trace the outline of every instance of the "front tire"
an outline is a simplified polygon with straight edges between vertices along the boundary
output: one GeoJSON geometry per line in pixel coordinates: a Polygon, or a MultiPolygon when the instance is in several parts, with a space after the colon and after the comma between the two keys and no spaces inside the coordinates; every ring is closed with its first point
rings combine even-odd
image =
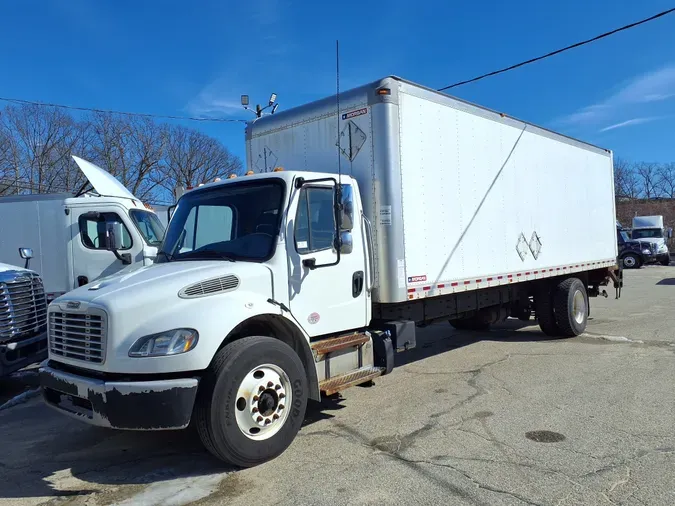
{"type": "Polygon", "coordinates": [[[625,255],[622,259],[623,267],[627,269],[633,269],[641,267],[641,262],[638,256],[632,253],[630,253],[625,255]]]}
{"type": "Polygon", "coordinates": [[[240,339],[227,345],[218,352],[202,381],[195,411],[196,425],[203,444],[216,457],[228,463],[242,467],[252,467],[277,457],[287,449],[299,431],[304,419],[308,395],[307,379],[303,365],[295,351],[282,341],[269,337],[253,336],[240,339]]]}
{"type": "Polygon", "coordinates": [[[670,258],[668,257],[663,257],[661,260],[661,265],[665,266],[669,266],[670,264],[670,258]]]}

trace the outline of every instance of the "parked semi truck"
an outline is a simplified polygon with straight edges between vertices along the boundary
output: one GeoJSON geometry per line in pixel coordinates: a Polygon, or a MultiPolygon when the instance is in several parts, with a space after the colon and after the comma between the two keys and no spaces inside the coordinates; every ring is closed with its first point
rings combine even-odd
{"type": "Polygon", "coordinates": [[[164,233],[164,228],[154,213],[124,187],[121,183],[105,170],[85,160],[74,156],[75,161],[93,188],[95,195],[91,193],[74,196],[70,194],[36,194],[0,197],[0,261],[12,264],[19,247],[31,247],[35,255],[33,266],[44,281],[48,301],[79,286],[84,285],[102,276],[107,276],[132,265],[147,265],[152,263],[164,233]],[[109,251],[107,246],[109,229],[115,230],[120,239],[118,250],[109,251]]]}
{"type": "Polygon", "coordinates": [[[617,233],[618,255],[619,261],[622,267],[628,269],[635,269],[647,264],[653,263],[657,261],[657,247],[653,242],[630,239],[628,232],[617,222],[617,233]]]}
{"type": "Polygon", "coordinates": [[[671,238],[672,230],[664,228],[664,223],[663,216],[657,215],[655,216],[635,216],[632,221],[632,239],[651,244],[655,254],[655,260],[663,265],[669,265],[670,261],[670,255],[666,240],[671,238]]]}
{"type": "Polygon", "coordinates": [[[47,302],[42,280],[38,274],[28,269],[32,251],[28,248],[21,248],[15,255],[25,260],[25,268],[0,263],[0,377],[6,376],[31,364],[42,361],[47,358],[47,302]]]}
{"type": "Polygon", "coordinates": [[[333,97],[250,122],[245,135],[249,168],[263,173],[210,183],[185,193],[177,202],[155,264],[79,288],[52,302],[49,312],[50,359],[40,371],[45,401],[59,411],[91,424],[129,430],[181,429],[193,422],[206,448],[221,460],[250,467],[280,455],[293,440],[302,423],[307,402],[392,372],[395,352],[416,347],[416,326],[449,320],[458,328],[479,330],[510,316],[529,320],[534,310],[542,330],[550,336],[571,337],[584,332],[589,312],[589,300],[609,284],[619,287],[611,152],[390,76],[340,95],[339,114],[333,97]]]}

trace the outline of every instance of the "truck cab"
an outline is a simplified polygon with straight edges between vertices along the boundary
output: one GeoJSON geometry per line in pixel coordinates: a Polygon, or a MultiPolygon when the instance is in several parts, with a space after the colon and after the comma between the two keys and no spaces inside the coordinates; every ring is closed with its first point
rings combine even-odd
{"type": "Polygon", "coordinates": [[[670,254],[667,244],[667,240],[671,238],[673,230],[664,228],[664,223],[663,216],[634,216],[632,223],[632,239],[648,243],[652,246],[655,254],[655,260],[665,266],[669,265],[670,261],[670,254]]]}
{"type": "Polygon", "coordinates": [[[34,194],[0,197],[0,230],[2,237],[0,244],[0,260],[12,264],[18,247],[31,247],[34,253],[33,266],[43,279],[49,302],[58,296],[80,286],[122,270],[127,270],[153,263],[165,230],[153,211],[132,194],[115,178],[105,170],[81,158],[73,157],[91,186],[90,191],[82,191],[77,194],[34,194]],[[117,243],[110,241],[114,237],[117,243]]]}
{"type": "MultiPolygon", "coordinates": [[[[274,172],[207,184],[189,192],[179,199],[155,263],[126,273],[118,273],[69,292],[50,304],[50,361],[41,371],[46,402],[63,412],[98,425],[121,429],[176,429],[186,427],[194,415],[208,430],[221,430],[210,395],[221,391],[211,383],[218,381],[212,372],[219,360],[236,370],[230,371],[240,389],[230,393],[240,399],[234,436],[246,453],[243,459],[226,453],[226,446],[216,446],[214,452],[227,460],[247,464],[261,448],[255,443],[283,431],[289,436],[300,428],[307,398],[320,399],[320,389],[326,390],[340,373],[353,373],[360,382],[383,373],[374,363],[372,342],[361,333],[371,319],[372,273],[369,260],[371,255],[357,182],[348,176],[337,177],[311,173],[274,172]],[[340,334],[335,350],[344,349],[328,368],[314,364],[326,357],[309,344],[315,337],[340,334]],[[339,248],[335,243],[337,208],[342,209],[339,248]],[[241,356],[234,362],[217,358],[232,348],[241,356]],[[255,355],[264,340],[266,353],[255,355]]],[[[289,442],[280,436],[269,451],[278,454],[289,442]]],[[[217,436],[203,435],[206,444],[217,436]]]]}

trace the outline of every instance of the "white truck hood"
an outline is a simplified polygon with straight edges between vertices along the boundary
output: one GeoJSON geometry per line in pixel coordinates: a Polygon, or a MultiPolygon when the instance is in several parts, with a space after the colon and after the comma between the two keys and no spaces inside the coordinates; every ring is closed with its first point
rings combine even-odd
{"type": "Polygon", "coordinates": [[[126,187],[107,171],[100,167],[88,161],[73,155],[72,157],[80,169],[99,195],[104,196],[134,199],[138,200],[132,193],[128,191],[126,187]]]}
{"type": "Polygon", "coordinates": [[[118,306],[121,300],[126,301],[125,305],[139,299],[164,299],[169,294],[176,296],[179,291],[187,286],[216,277],[232,274],[238,277],[244,285],[248,281],[259,282],[266,280],[271,289],[271,271],[262,264],[242,262],[215,261],[168,262],[121,271],[105,278],[101,278],[85,286],[76,289],[60,297],[56,301],[74,300],[89,303],[100,303],[106,306],[118,306]]]}
{"type": "Polygon", "coordinates": [[[22,267],[17,266],[3,263],[0,263],[0,273],[9,271],[26,272],[33,272],[22,267]]]}

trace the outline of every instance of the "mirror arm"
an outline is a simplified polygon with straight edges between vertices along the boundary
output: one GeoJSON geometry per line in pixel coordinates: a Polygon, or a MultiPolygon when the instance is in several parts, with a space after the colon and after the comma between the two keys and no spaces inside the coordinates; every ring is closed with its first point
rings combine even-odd
{"type": "Polygon", "coordinates": [[[110,251],[112,251],[116,258],[122,262],[123,264],[127,265],[131,264],[131,255],[128,253],[120,254],[117,249],[113,249],[110,251]]]}

